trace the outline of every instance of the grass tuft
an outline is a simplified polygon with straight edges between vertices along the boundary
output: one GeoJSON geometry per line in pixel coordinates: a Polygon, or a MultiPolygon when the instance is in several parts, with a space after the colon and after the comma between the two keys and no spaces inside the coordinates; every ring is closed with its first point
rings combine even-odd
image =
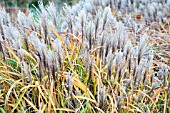
{"type": "Polygon", "coordinates": [[[23,13],[19,11],[17,21],[14,25],[10,19],[10,15],[0,8],[0,97],[0,110],[2,113],[9,112],[97,112],[112,112],[120,113],[123,112],[166,112],[170,111],[170,72],[169,53],[170,48],[169,35],[169,21],[167,16],[170,4],[169,1],[156,1],[150,2],[146,0],[142,1],[107,0],[103,1],[97,0],[87,1],[80,1],[77,5],[70,7],[66,5],[61,12],[57,12],[54,4],[50,3],[46,7],[39,1],[39,9],[36,7],[36,13],[31,13],[27,16],[23,13]]]}

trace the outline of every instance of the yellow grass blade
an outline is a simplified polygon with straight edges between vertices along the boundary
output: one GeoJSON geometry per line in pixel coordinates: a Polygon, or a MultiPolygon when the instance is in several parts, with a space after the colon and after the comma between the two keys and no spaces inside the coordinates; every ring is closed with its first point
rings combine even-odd
{"type": "Polygon", "coordinates": [[[134,105],[129,103],[129,105],[133,107],[133,109],[134,107],[136,111],[140,113],[143,113],[143,111],[139,109],[139,108],[134,105]]]}
{"type": "Polygon", "coordinates": [[[45,93],[44,94],[38,82],[37,80],[35,83],[36,86],[37,84],[39,92],[45,100],[47,102],[48,102],[46,96],[44,95],[45,93]]]}
{"type": "MultiPolygon", "coordinates": [[[[53,94],[54,90],[53,92],[54,85],[54,81],[52,80],[50,88],[49,96],[49,100],[50,102],[48,103],[52,104],[52,105],[55,111],[56,107],[55,104],[53,100],[53,94]]],[[[49,108],[50,108],[50,107],[49,106],[49,108]]],[[[49,109],[49,111],[50,111],[50,110],[49,109]]]]}
{"type": "Polygon", "coordinates": [[[74,77],[72,77],[73,79],[73,84],[80,88],[82,90],[90,97],[90,93],[87,89],[87,88],[81,81],[74,77]]]}
{"type": "Polygon", "coordinates": [[[23,89],[28,89],[32,87],[37,87],[37,85],[27,85],[29,86],[25,86],[21,88],[21,91],[25,90],[23,89]]]}
{"type": "Polygon", "coordinates": [[[24,90],[20,96],[17,102],[14,106],[11,112],[12,113],[13,113],[18,106],[22,100],[22,99],[25,94],[27,90],[24,90]]]}
{"type": "Polygon", "coordinates": [[[84,100],[88,100],[96,104],[97,104],[96,100],[91,99],[91,98],[80,96],[73,96],[73,98],[84,99],[84,100]]]}
{"type": "Polygon", "coordinates": [[[10,51],[10,55],[11,53],[12,55],[16,60],[19,64],[20,62],[20,58],[12,51],[10,51]]]}
{"type": "Polygon", "coordinates": [[[9,97],[12,91],[12,90],[20,80],[18,80],[14,82],[11,86],[6,95],[5,104],[5,106],[7,106],[9,97]]]}
{"type": "Polygon", "coordinates": [[[61,42],[63,42],[63,40],[57,32],[52,26],[49,26],[50,30],[54,33],[61,42]]]}
{"type": "Polygon", "coordinates": [[[111,103],[112,109],[111,113],[116,112],[116,108],[114,109],[113,99],[109,94],[108,96],[109,98],[111,103]]]}
{"type": "Polygon", "coordinates": [[[53,109],[57,111],[62,111],[71,112],[75,112],[75,110],[73,110],[66,108],[55,108],[57,109],[53,109]]]}
{"type": "Polygon", "coordinates": [[[26,102],[36,111],[38,111],[38,110],[34,104],[25,97],[23,97],[26,102]]]}
{"type": "Polygon", "coordinates": [[[37,62],[32,55],[25,50],[23,48],[23,51],[24,55],[25,55],[31,58],[34,62],[35,64],[37,62]]]}
{"type": "Polygon", "coordinates": [[[24,77],[20,74],[14,72],[8,71],[0,71],[1,73],[8,74],[15,76],[17,76],[21,78],[22,78],[24,77]]]}

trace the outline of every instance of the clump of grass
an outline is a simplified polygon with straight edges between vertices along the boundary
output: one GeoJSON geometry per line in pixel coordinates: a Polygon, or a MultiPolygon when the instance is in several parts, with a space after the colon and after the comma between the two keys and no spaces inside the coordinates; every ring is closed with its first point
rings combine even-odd
{"type": "MultiPolygon", "coordinates": [[[[2,8],[0,11],[2,15],[0,17],[0,50],[1,54],[0,61],[0,108],[1,112],[75,112],[158,112],[160,111],[165,112],[170,110],[169,105],[169,99],[170,77],[168,61],[160,61],[160,66],[155,66],[157,58],[157,49],[155,49],[156,39],[151,36],[156,35],[160,35],[166,32],[166,36],[170,33],[164,29],[156,29],[151,28],[145,23],[145,27],[141,27],[143,24],[140,19],[141,14],[134,18],[131,16],[136,10],[140,12],[141,3],[135,2],[121,1],[117,4],[113,1],[101,1],[95,0],[91,2],[82,1],[71,8],[66,6],[63,11],[59,13],[55,10],[55,6],[51,3],[46,7],[40,2],[36,14],[30,13],[27,17],[21,12],[18,13],[17,25],[12,23],[7,13],[2,8]],[[117,14],[125,14],[127,10],[132,11],[124,17],[117,14]],[[125,9],[127,2],[129,6],[125,9]]],[[[144,6],[149,8],[150,5],[157,4],[157,1],[144,6]]],[[[142,19],[147,22],[147,15],[142,19]]],[[[157,17],[154,10],[152,11],[153,15],[157,17]]],[[[149,22],[157,21],[150,18],[149,22]]],[[[159,22],[160,26],[166,22],[159,22]]],[[[165,5],[170,5],[168,1],[165,5]]]]}

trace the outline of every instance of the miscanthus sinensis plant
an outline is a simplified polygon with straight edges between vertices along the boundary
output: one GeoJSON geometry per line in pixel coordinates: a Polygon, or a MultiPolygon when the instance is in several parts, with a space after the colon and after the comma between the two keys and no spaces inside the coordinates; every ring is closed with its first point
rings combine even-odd
{"type": "MultiPolygon", "coordinates": [[[[152,39],[153,29],[148,24],[144,23],[140,24],[131,14],[135,13],[136,9],[136,5],[140,5],[146,2],[143,7],[148,7],[151,4],[161,3],[161,1],[150,2],[146,1],[113,1],[100,1],[96,0],[90,1],[81,1],[76,5],[72,7],[65,6],[62,11],[58,13],[53,2],[46,6],[39,2],[39,7],[35,14],[31,13],[27,16],[21,12],[18,13],[18,18],[16,24],[12,23],[9,15],[4,9],[0,9],[0,65],[0,108],[1,112],[104,112],[166,112],[170,110],[170,94],[169,90],[170,86],[170,77],[168,63],[164,62],[155,65],[155,57],[156,50],[153,49],[152,39]],[[125,14],[125,11],[130,11],[124,18],[121,13],[125,14]],[[137,28],[144,24],[144,30],[137,28]],[[135,27],[131,26],[130,22],[134,23],[135,27]],[[127,3],[133,5],[134,7],[128,6],[127,3]],[[120,10],[115,13],[116,9],[120,10]],[[123,6],[127,6],[127,10],[123,6]],[[119,14],[122,16],[117,16],[119,14]],[[149,5],[145,4],[150,3],[149,5]]],[[[168,6],[170,1],[164,1],[168,6]]],[[[158,29],[154,33],[159,34],[158,29]]],[[[143,20],[148,20],[145,16],[143,20]]],[[[155,20],[150,19],[150,22],[155,20]]]]}

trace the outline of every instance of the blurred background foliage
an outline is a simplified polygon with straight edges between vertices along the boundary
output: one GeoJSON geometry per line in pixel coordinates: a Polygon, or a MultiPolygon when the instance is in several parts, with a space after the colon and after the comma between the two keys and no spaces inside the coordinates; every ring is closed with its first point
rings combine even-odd
{"type": "MultiPolygon", "coordinates": [[[[0,4],[6,7],[27,7],[32,8],[32,4],[35,4],[33,5],[38,6],[38,1],[40,0],[0,0],[0,4]]],[[[80,0],[42,0],[44,4],[46,4],[50,2],[54,2],[56,5],[61,6],[65,3],[67,3],[67,4],[72,6],[73,5],[79,1],[80,0]]]]}
{"type": "Polygon", "coordinates": [[[34,12],[32,13],[36,12],[35,6],[36,7],[38,8],[38,1],[43,1],[44,6],[45,5],[49,3],[49,2],[53,2],[56,6],[58,11],[59,10],[60,10],[64,4],[65,3],[71,6],[77,3],[80,0],[0,0],[0,7],[5,7],[6,11],[9,13],[10,13],[11,16],[13,21],[17,20],[16,19],[16,15],[18,12],[20,10],[26,14],[27,16],[29,12],[34,12]]]}

